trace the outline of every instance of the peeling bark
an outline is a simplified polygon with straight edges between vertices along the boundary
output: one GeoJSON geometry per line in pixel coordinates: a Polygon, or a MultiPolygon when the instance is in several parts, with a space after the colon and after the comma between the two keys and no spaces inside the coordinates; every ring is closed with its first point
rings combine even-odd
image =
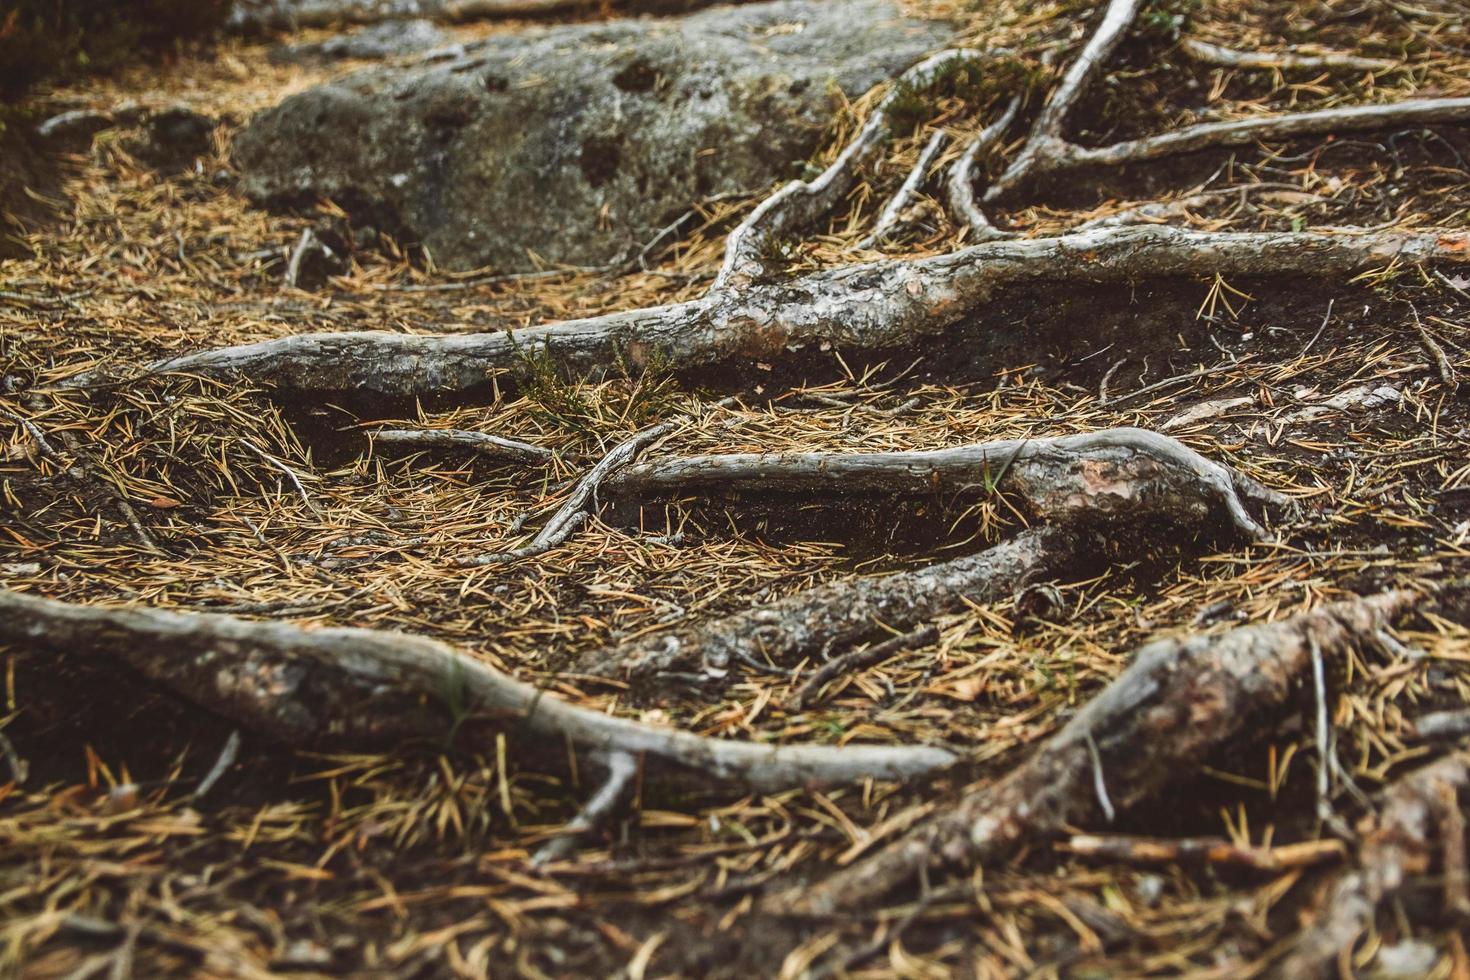
{"type": "Polygon", "coordinates": [[[903,629],[962,607],[967,602],[993,602],[1006,597],[1028,582],[1056,577],[1077,564],[1082,547],[1074,535],[1054,529],[1028,531],[978,554],[907,571],[822,585],[764,606],[593,651],[577,659],[576,671],[643,682],[670,671],[695,671],[711,681],[724,680],[737,662],[791,663],[830,650],[844,649],[889,629],[903,629]]]}
{"type": "Polygon", "coordinates": [[[1458,817],[1457,793],[1470,789],[1470,751],[1461,751],[1442,758],[1394,782],[1385,793],[1381,814],[1368,821],[1356,866],[1337,878],[1317,919],[1298,937],[1289,955],[1272,971],[1279,978],[1322,977],[1337,976],[1339,958],[1349,953],[1359,937],[1371,926],[1376,911],[1401,891],[1411,876],[1427,874],[1433,858],[1436,839],[1443,839],[1447,882],[1455,872],[1448,857],[1457,849],[1463,858],[1463,822],[1448,817],[1447,806],[1458,817]],[[1450,839],[1454,831],[1461,835],[1457,843],[1450,839]]]}
{"type": "MultiPolygon", "coordinates": [[[[757,360],[778,362],[790,351],[830,344],[849,354],[911,346],[963,322],[977,330],[1011,328],[1006,311],[991,309],[990,299],[1002,287],[1041,282],[1054,289],[1070,283],[1125,282],[1164,277],[1350,275],[1394,262],[1470,262],[1470,234],[1380,233],[1357,235],[1294,233],[1207,233],[1155,227],[1093,230],[1060,238],[986,243],[925,259],[861,264],[689,302],[544,325],[515,332],[418,336],[373,331],[309,334],[189,354],[155,363],[149,372],[248,377],[252,382],[297,391],[353,391],[375,396],[413,397],[485,389],[492,374],[514,368],[527,354],[544,351],[568,372],[592,373],[605,368],[619,352],[637,366],[660,354],[685,372],[757,360]]],[[[83,385],[100,380],[93,374],[72,384],[83,385]]]]}
{"type": "Polygon", "coordinates": [[[1018,768],[995,782],[973,788],[958,802],[881,851],[814,884],[767,898],[766,910],[778,914],[827,915],[872,901],[936,865],[987,864],[1002,861],[1026,844],[1057,835],[1069,826],[1085,826],[1100,819],[1106,810],[1095,789],[1095,780],[1104,784],[1112,805],[1125,809],[1147,799],[1177,776],[1194,770],[1213,748],[1240,734],[1264,712],[1283,706],[1309,663],[1313,643],[1326,655],[1338,655],[1363,642],[1371,642],[1387,620],[1413,607],[1418,597],[1403,591],[1334,603],[1277,623],[1241,627],[1222,634],[1156,641],[1138,650],[1129,666],[1018,768]]]}

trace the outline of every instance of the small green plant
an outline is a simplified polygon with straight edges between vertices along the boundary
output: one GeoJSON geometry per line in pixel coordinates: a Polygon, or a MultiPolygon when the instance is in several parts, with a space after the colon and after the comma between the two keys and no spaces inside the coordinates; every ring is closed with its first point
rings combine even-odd
{"type": "Polygon", "coordinates": [[[582,396],[581,384],[565,379],[549,349],[543,345],[524,349],[516,343],[516,363],[513,373],[519,388],[537,407],[536,415],[555,426],[580,431],[590,431],[588,421],[593,415],[592,405],[582,396]]]}

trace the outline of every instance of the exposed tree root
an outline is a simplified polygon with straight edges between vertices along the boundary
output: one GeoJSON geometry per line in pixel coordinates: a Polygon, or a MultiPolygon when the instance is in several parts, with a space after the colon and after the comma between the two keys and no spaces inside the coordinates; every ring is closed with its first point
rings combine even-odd
{"type": "Polygon", "coordinates": [[[1470,788],[1470,752],[1461,751],[1442,758],[1396,781],[1386,792],[1380,814],[1369,820],[1355,867],[1341,874],[1332,886],[1325,903],[1315,922],[1297,939],[1290,954],[1274,969],[1275,976],[1286,978],[1339,975],[1338,963],[1351,954],[1352,946],[1373,921],[1376,911],[1400,892],[1410,876],[1427,874],[1439,842],[1442,846],[1447,911],[1455,911],[1456,890],[1465,890],[1464,826],[1457,795],[1470,788]]]}
{"type": "Polygon", "coordinates": [[[937,450],[908,452],[735,454],[656,459],[627,467],[607,482],[608,494],[665,497],[751,490],[832,496],[853,494],[924,495],[971,492],[1005,493],[1008,501],[1039,521],[1076,526],[1139,513],[1139,500],[1147,500],[1151,519],[1198,525],[1222,507],[1238,531],[1260,540],[1267,532],[1248,512],[1239,495],[1282,508],[1289,502],[1246,477],[1199,455],[1173,439],[1143,429],[1121,428],[1085,434],[1029,440],[1008,440],[937,450]]]}
{"type": "Polygon", "coordinates": [[[1008,596],[1030,581],[1057,577],[1078,563],[1082,548],[1074,535],[1056,528],[1024,532],[981,553],[909,571],[833,583],[796,594],[765,606],[590,652],[577,660],[578,671],[635,680],[646,680],[671,671],[696,672],[714,682],[727,676],[735,662],[790,664],[802,658],[852,646],[888,629],[906,629],[971,602],[992,602],[1008,596]]]}
{"type": "Polygon", "coordinates": [[[371,433],[374,445],[394,449],[410,451],[434,450],[467,451],[491,458],[536,465],[549,463],[556,455],[550,450],[534,445],[481,432],[453,429],[378,429],[371,433]]]}
{"type": "Polygon", "coordinates": [[[1220,146],[1242,145],[1257,141],[1346,131],[1378,129],[1395,126],[1415,126],[1470,121],[1470,97],[1415,99],[1382,105],[1360,105],[1200,124],[1160,134],[1092,148],[1054,139],[1029,171],[1035,175],[1085,167],[1113,167],[1220,146]]]}
{"type": "Polygon", "coordinates": [[[693,671],[712,679],[724,677],[734,662],[786,664],[860,643],[884,628],[906,630],[969,602],[994,601],[1038,580],[1057,577],[1087,561],[1086,533],[1106,524],[1114,534],[1125,525],[1136,542],[1167,534],[1169,529],[1225,527],[1248,537],[1263,538],[1267,532],[1249,513],[1241,497],[1281,508],[1286,500],[1238,473],[1204,458],[1171,439],[1136,428],[1047,439],[999,442],[927,452],[891,453],[726,455],[650,461],[628,467],[607,483],[609,495],[670,496],[742,489],[837,496],[855,494],[1001,493],[1013,508],[1053,527],[1026,532],[985,552],[916,570],[823,586],[756,609],[589,653],[578,660],[579,671],[641,681],[670,670],[693,671]]]}
{"type": "Polygon", "coordinates": [[[1139,649],[1126,669],[1026,761],[999,781],[972,789],[960,801],[883,850],[813,885],[768,898],[767,911],[821,916],[872,901],[937,864],[990,863],[1003,860],[1023,844],[1056,835],[1066,826],[1092,824],[1113,805],[1123,809],[1145,800],[1180,773],[1192,771],[1212,749],[1243,731],[1254,717],[1286,703],[1300,675],[1307,669],[1313,644],[1329,656],[1374,641],[1388,619],[1413,607],[1418,597],[1402,591],[1334,603],[1277,623],[1242,627],[1220,634],[1154,642],[1139,649]],[[1097,795],[1098,785],[1105,786],[1107,798],[1097,795]]]}
{"type": "Polygon", "coordinates": [[[905,211],[910,207],[929,171],[947,140],[945,131],[939,128],[932,135],[920,153],[914,165],[899,188],[882,209],[871,233],[857,244],[860,249],[874,246],[893,232],[899,225],[905,211]]]}
{"type": "Polygon", "coordinates": [[[418,735],[442,737],[470,718],[496,721],[507,738],[518,740],[524,757],[540,754],[554,760],[567,744],[592,753],[591,762],[619,753],[643,757],[650,763],[765,790],[872,778],[902,780],[949,767],[958,757],[940,747],[773,745],[715,739],[639,723],[569,704],[438,641],[393,632],[341,628],[307,629],[283,623],[250,621],[219,614],[180,613],[156,609],[87,606],[31,597],[0,588],[0,641],[120,661],[154,682],[274,740],[301,747],[325,742],[360,743],[418,735]]]}
{"type": "Polygon", "coordinates": [[[1181,38],[1179,48],[1191,58],[1202,63],[1225,67],[1274,70],[1329,71],[1335,70],[1373,72],[1382,72],[1404,67],[1403,63],[1388,59],[1369,58],[1340,54],[1303,54],[1292,48],[1279,52],[1261,52],[1239,51],[1191,38],[1181,38]]]}
{"type": "Polygon", "coordinates": [[[487,388],[491,374],[515,368],[529,354],[544,352],[568,372],[592,373],[604,369],[621,353],[636,366],[660,356],[683,372],[758,360],[778,362],[792,350],[829,344],[850,353],[908,347],[962,322],[984,330],[1010,327],[1008,313],[991,309],[991,299],[1001,287],[1045,281],[1053,290],[1069,283],[1130,282],[1159,277],[1270,276],[1344,276],[1400,262],[1470,262],[1470,234],[1382,233],[1355,235],[1296,233],[1209,233],[1157,227],[1105,228],[1058,238],[984,243],[943,255],[916,260],[867,263],[677,304],[545,325],[516,332],[421,336],[372,331],[310,334],[200,352],[157,362],[149,372],[249,377],[253,382],[298,391],[354,391],[372,395],[410,397],[487,388]]]}
{"type": "Polygon", "coordinates": [[[628,752],[614,752],[605,759],[606,777],[601,786],[557,836],[537,851],[533,859],[536,864],[550,863],[571,853],[580,838],[598,829],[631,792],[638,772],[638,759],[628,752]]]}
{"type": "Polygon", "coordinates": [[[768,257],[780,240],[809,229],[849,194],[859,179],[860,171],[891,136],[892,109],[914,91],[926,88],[943,72],[958,64],[979,64],[995,55],[965,48],[941,51],[909,69],[891,84],[889,92],[874,109],[859,132],[825,171],[811,181],[792,181],[757,206],[727,238],[723,263],[711,288],[712,293],[747,284],[768,274],[768,257]]]}
{"type": "Polygon", "coordinates": [[[1110,0],[1098,27],[1049,97],[1035,121],[1026,143],[985,195],[986,201],[993,200],[1024,181],[1042,160],[1051,157],[1056,146],[1062,143],[1061,135],[1067,115],[1120,42],[1142,6],[1142,0],[1110,0]]]}

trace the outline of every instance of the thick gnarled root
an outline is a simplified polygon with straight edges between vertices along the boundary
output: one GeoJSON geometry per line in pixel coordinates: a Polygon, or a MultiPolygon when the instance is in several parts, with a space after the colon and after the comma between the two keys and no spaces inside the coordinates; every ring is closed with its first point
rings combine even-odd
{"type": "Polygon", "coordinates": [[[1022,765],[994,783],[973,788],[961,800],[879,852],[813,885],[768,897],[768,912],[821,916],[872,902],[939,865],[982,865],[1004,860],[1028,843],[1056,836],[1067,826],[1088,826],[1113,811],[1141,803],[1182,773],[1192,772],[1211,750],[1246,730],[1252,719],[1286,704],[1299,677],[1307,670],[1314,647],[1327,657],[1373,641],[1388,620],[1414,606],[1417,596],[1400,591],[1330,604],[1277,623],[1241,627],[1221,634],[1155,642],[1141,648],[1124,671],[1022,765]]]}

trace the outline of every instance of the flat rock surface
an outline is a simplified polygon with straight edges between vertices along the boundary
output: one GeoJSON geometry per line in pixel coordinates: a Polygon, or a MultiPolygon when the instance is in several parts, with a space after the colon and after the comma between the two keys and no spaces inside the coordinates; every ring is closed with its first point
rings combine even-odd
{"type": "Polygon", "coordinates": [[[760,190],[789,175],[818,145],[838,94],[857,96],[945,43],[952,30],[941,22],[910,19],[885,0],[833,3],[785,0],[712,10],[681,19],[626,21],[554,28],[488,38],[449,58],[429,58],[412,65],[373,67],[298,94],[255,117],[235,141],[244,192],[257,203],[287,207],[329,198],[361,220],[425,246],[441,268],[522,270],[543,262],[598,266],[632,253],[696,201],[716,194],[760,190]]]}

